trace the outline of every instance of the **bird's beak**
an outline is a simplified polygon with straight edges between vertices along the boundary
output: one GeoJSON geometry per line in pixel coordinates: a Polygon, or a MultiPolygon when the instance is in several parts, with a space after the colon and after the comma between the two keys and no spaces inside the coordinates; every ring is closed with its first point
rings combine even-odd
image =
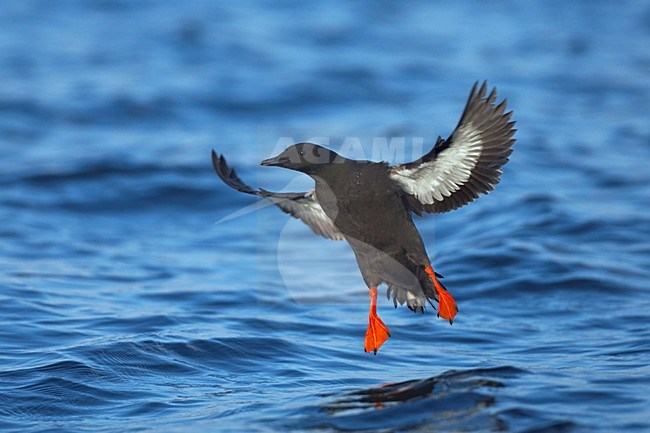
{"type": "Polygon", "coordinates": [[[288,157],[281,156],[277,156],[275,157],[269,158],[262,161],[261,160],[261,165],[264,166],[282,166],[286,163],[290,161],[288,157]]]}

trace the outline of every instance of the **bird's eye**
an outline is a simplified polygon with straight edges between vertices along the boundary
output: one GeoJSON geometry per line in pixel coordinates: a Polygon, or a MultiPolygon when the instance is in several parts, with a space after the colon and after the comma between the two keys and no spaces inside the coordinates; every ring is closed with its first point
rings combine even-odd
{"type": "Polygon", "coordinates": [[[303,150],[302,150],[298,153],[302,156],[306,155],[305,154],[305,151],[303,150]]]}

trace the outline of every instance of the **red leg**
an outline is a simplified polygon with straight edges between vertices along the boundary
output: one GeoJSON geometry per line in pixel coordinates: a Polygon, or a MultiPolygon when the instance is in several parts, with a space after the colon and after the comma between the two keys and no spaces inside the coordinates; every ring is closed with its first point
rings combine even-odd
{"type": "Polygon", "coordinates": [[[425,271],[433,283],[439,299],[438,316],[444,319],[449,320],[450,324],[453,324],[453,320],[458,311],[456,303],[454,299],[438,280],[432,267],[430,266],[425,267],[425,271]]]}
{"type": "Polygon", "coordinates": [[[369,288],[370,300],[369,324],[366,332],[364,344],[364,351],[367,352],[373,351],[376,356],[378,350],[381,346],[390,336],[389,330],[383,322],[378,316],[376,311],[377,297],[377,288],[369,288]]]}

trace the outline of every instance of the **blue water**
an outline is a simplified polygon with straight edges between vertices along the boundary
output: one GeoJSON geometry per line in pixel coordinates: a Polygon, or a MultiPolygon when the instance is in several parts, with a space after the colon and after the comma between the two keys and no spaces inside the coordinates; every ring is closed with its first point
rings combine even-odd
{"type": "Polygon", "coordinates": [[[646,1],[450,2],[328,2],[317,6],[294,2],[21,1],[0,4],[0,345],[0,428],[10,431],[383,431],[650,432],[650,170],[650,6],[646,1]],[[425,147],[452,132],[472,83],[487,78],[516,112],[518,144],[497,191],[458,211],[417,220],[435,265],[459,303],[460,312],[452,327],[431,313],[416,315],[381,298],[378,311],[393,333],[376,357],[362,350],[367,317],[367,292],[347,245],[318,238],[271,206],[223,220],[256,202],[221,185],[210,166],[210,148],[223,152],[247,182],[271,189],[309,188],[309,180],[279,169],[257,166],[284,141],[323,137],[331,147],[373,153],[372,137],[406,136],[401,162],[409,159],[419,137],[426,137],[425,147]]]}

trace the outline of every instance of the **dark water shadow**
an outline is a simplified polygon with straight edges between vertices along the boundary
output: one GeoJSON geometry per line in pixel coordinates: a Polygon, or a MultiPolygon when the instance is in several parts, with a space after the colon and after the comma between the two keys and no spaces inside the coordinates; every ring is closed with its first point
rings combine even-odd
{"type": "Polygon", "coordinates": [[[514,367],[505,366],[493,368],[460,371],[452,370],[433,377],[386,384],[343,394],[326,396],[327,401],[318,408],[319,415],[308,427],[316,430],[351,431],[374,431],[389,432],[411,430],[424,431],[509,431],[507,424],[497,410],[489,409],[496,404],[500,388],[505,387],[508,379],[523,375],[525,371],[514,367]]]}

